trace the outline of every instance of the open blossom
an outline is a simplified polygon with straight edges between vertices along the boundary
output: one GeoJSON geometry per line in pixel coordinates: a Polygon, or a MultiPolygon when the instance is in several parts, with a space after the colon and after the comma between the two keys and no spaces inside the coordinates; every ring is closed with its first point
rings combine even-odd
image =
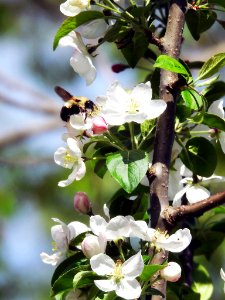
{"type": "Polygon", "coordinates": [[[225,273],[221,267],[220,273],[221,277],[224,282],[224,294],[225,292],[225,273]]]}
{"type": "Polygon", "coordinates": [[[72,57],[70,59],[70,63],[76,73],[85,78],[87,86],[88,85],[89,85],[95,80],[96,74],[96,69],[92,63],[92,59],[87,50],[85,45],[82,40],[81,35],[77,32],[73,31],[68,34],[68,35],[61,38],[59,42],[60,47],[61,46],[70,46],[74,48],[74,52],[72,57]]]}
{"type": "Polygon", "coordinates": [[[89,228],[84,224],[80,222],[76,221],[72,222],[67,225],[63,222],[56,218],[52,218],[52,220],[58,223],[59,223],[59,225],[55,225],[51,228],[51,232],[52,238],[54,242],[54,249],[52,249],[56,252],[51,255],[47,254],[48,253],[42,252],[40,255],[43,262],[48,264],[55,265],[64,258],[68,249],[70,241],[74,238],[80,234],[89,230],[89,228]]]}
{"type": "Polygon", "coordinates": [[[158,230],[151,228],[149,228],[147,232],[147,238],[146,240],[150,241],[152,245],[159,249],[164,249],[164,250],[176,253],[180,252],[187,248],[191,241],[192,237],[189,229],[186,228],[177,230],[174,234],[170,235],[169,235],[165,232],[161,232],[158,230]]]}
{"type": "Polygon", "coordinates": [[[59,182],[58,185],[62,187],[68,186],[70,184],[75,180],[79,180],[82,179],[86,172],[86,167],[84,162],[82,158],[82,152],[79,146],[79,145],[78,141],[72,138],[68,138],[67,141],[67,147],[62,147],[58,148],[56,152],[54,154],[54,159],[57,164],[65,168],[73,169],[72,173],[69,175],[68,179],[59,182]]]}
{"type": "Polygon", "coordinates": [[[89,5],[89,0],[68,0],[66,1],[60,5],[60,10],[64,15],[69,16],[75,16],[81,12],[82,11],[87,9],[89,5]]]}
{"type": "Polygon", "coordinates": [[[142,123],[146,120],[157,118],[161,114],[163,113],[166,108],[166,103],[162,100],[152,100],[152,90],[149,82],[140,84],[134,87],[132,91],[127,91],[122,88],[118,82],[114,82],[108,90],[106,96],[98,97],[97,101],[105,102],[102,108],[102,111],[104,118],[109,125],[121,125],[127,122],[133,122],[142,123]]]}
{"type": "Polygon", "coordinates": [[[115,262],[108,256],[105,254],[100,254],[93,256],[90,260],[91,267],[93,271],[102,276],[107,276],[109,279],[97,280],[94,281],[95,285],[101,290],[105,292],[115,291],[116,295],[125,299],[136,299],[140,297],[141,293],[141,287],[139,283],[135,278],[139,276],[142,272],[144,267],[144,263],[141,254],[141,250],[137,254],[131,257],[123,263],[119,259],[115,262]]]}
{"type": "Polygon", "coordinates": [[[173,206],[176,207],[181,205],[181,199],[186,192],[186,197],[189,203],[192,204],[208,198],[210,196],[210,192],[204,187],[201,184],[201,182],[197,183],[193,183],[193,179],[191,178],[184,178],[179,182],[187,184],[185,186],[185,187],[180,190],[174,197],[173,202],[173,206]]]}
{"type": "Polygon", "coordinates": [[[181,268],[179,264],[175,262],[169,262],[167,266],[164,269],[160,270],[160,273],[161,277],[168,281],[173,282],[174,282],[178,281],[181,276],[181,268]]]}

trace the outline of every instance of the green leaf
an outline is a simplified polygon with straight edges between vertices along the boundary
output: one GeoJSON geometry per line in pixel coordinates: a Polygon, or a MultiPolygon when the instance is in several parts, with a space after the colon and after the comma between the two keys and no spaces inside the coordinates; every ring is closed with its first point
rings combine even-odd
{"type": "Polygon", "coordinates": [[[185,121],[190,117],[192,113],[192,109],[189,107],[181,104],[177,104],[176,111],[176,115],[179,120],[181,123],[185,121]]]}
{"type": "Polygon", "coordinates": [[[141,275],[140,274],[140,279],[143,281],[147,281],[158,271],[166,267],[164,266],[166,265],[145,265],[141,275]]]}
{"type": "Polygon", "coordinates": [[[73,279],[73,287],[74,289],[79,288],[83,288],[92,285],[95,279],[99,279],[100,278],[95,272],[91,271],[85,271],[84,269],[80,272],[75,274],[74,278],[73,279]]]}
{"type": "Polygon", "coordinates": [[[195,137],[188,140],[185,146],[185,150],[183,149],[180,154],[180,157],[183,162],[189,169],[193,171],[194,174],[206,177],[208,177],[212,175],[216,167],[217,162],[217,158],[215,149],[213,145],[206,139],[202,137],[195,137]]]}
{"type": "Polygon", "coordinates": [[[78,252],[66,259],[60,264],[58,266],[55,270],[53,275],[52,278],[51,283],[52,287],[53,285],[58,278],[64,273],[73,268],[75,268],[81,265],[82,265],[86,264],[87,260],[87,259],[81,251],[78,252]]]}
{"type": "Polygon", "coordinates": [[[225,95],[225,82],[221,81],[218,81],[216,82],[204,89],[201,93],[207,100],[209,106],[213,101],[215,101],[221,98],[225,95]]]}
{"type": "Polygon", "coordinates": [[[201,95],[196,91],[192,89],[188,88],[181,91],[181,95],[187,107],[194,110],[199,110],[203,105],[203,99],[201,95]]]}
{"type": "Polygon", "coordinates": [[[200,36],[200,34],[207,30],[213,25],[217,18],[217,16],[215,12],[211,10],[197,10],[189,9],[185,17],[187,25],[190,32],[192,36],[195,40],[199,40],[200,36]]]}
{"type": "Polygon", "coordinates": [[[194,281],[192,285],[192,288],[193,290],[201,295],[200,300],[210,300],[213,292],[213,287],[212,282],[209,275],[208,271],[206,270],[204,266],[199,264],[200,265],[195,265],[195,267],[193,269],[193,277],[194,281]]]}
{"type": "Polygon", "coordinates": [[[207,61],[204,64],[200,70],[197,80],[200,80],[205,79],[210,77],[216,73],[222,68],[225,66],[225,53],[220,53],[213,56],[207,61]]]}
{"type": "MultiPolygon", "coordinates": [[[[135,32],[133,36],[132,41],[131,39],[127,41],[125,46],[120,46],[121,51],[127,62],[131,68],[134,68],[140,59],[141,58],[143,57],[148,48],[149,42],[147,36],[142,32],[135,32]]],[[[132,36],[131,33],[128,32],[128,36],[130,37],[132,36]]]]}
{"type": "Polygon", "coordinates": [[[225,214],[225,206],[221,206],[214,208],[213,211],[215,214],[225,214]]]}
{"type": "Polygon", "coordinates": [[[138,185],[147,172],[149,161],[148,154],[142,151],[134,150],[129,151],[123,151],[114,153],[107,156],[106,160],[106,164],[108,169],[110,173],[113,177],[122,187],[127,193],[131,193],[138,185]]]}
{"type": "Polygon", "coordinates": [[[206,125],[212,128],[216,128],[220,130],[225,131],[225,123],[224,119],[223,119],[216,115],[208,113],[205,113],[203,117],[203,119],[201,123],[206,125]]]}
{"type": "MultiPolygon", "coordinates": [[[[85,266],[83,265],[75,268],[73,268],[66,272],[57,279],[54,283],[52,287],[52,291],[51,295],[53,296],[63,292],[64,291],[68,290],[73,288],[73,281],[75,275],[76,277],[76,274],[80,274],[81,272],[85,272],[84,270],[86,270],[90,269],[90,266],[88,265],[85,266]]],[[[86,271],[86,272],[90,272],[91,271],[86,271]]]]}
{"type": "Polygon", "coordinates": [[[67,18],[62,24],[58,30],[55,36],[53,44],[53,49],[54,51],[57,47],[60,39],[68,34],[73,30],[74,30],[81,25],[96,19],[100,19],[104,18],[104,14],[102,12],[98,11],[84,11],[82,12],[81,12],[77,15],[76,16],[67,18]]]}
{"type": "Polygon", "coordinates": [[[187,76],[185,77],[189,77],[190,76],[190,72],[184,67],[182,63],[181,63],[177,60],[169,56],[165,55],[160,55],[157,59],[153,67],[157,68],[161,68],[172,72],[181,74],[187,76]]]}

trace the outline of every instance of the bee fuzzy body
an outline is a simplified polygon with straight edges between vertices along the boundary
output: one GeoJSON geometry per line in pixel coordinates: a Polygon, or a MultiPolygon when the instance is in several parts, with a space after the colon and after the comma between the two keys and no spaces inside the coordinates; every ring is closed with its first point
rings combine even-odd
{"type": "Polygon", "coordinates": [[[56,92],[65,102],[65,103],[61,110],[60,115],[61,119],[66,122],[68,122],[71,116],[75,114],[78,114],[83,113],[87,116],[90,116],[94,114],[98,109],[94,102],[85,97],[79,97],[73,96],[68,92],[62,88],[58,86],[54,88],[56,92]]]}

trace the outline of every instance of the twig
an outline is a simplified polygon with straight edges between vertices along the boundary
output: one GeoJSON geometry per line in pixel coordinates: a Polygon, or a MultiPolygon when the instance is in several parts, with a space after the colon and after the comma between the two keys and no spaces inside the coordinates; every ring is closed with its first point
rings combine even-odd
{"type": "Polygon", "coordinates": [[[184,218],[195,217],[201,216],[204,213],[215,207],[216,207],[225,203],[225,191],[224,191],[222,192],[221,192],[211,196],[205,200],[200,201],[194,204],[188,205],[182,205],[178,207],[174,207],[170,206],[165,209],[161,214],[162,218],[169,224],[172,225],[176,224],[179,220],[183,220],[184,218]]]}

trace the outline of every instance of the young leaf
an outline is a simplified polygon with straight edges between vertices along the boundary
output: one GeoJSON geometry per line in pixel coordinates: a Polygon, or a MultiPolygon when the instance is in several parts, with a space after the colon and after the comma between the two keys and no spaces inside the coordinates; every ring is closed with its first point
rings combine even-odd
{"type": "Polygon", "coordinates": [[[199,264],[200,265],[195,265],[193,271],[193,281],[192,288],[193,290],[201,295],[200,300],[210,300],[213,292],[213,287],[212,282],[209,275],[208,271],[206,270],[204,266],[199,264]]]}
{"type": "Polygon", "coordinates": [[[149,162],[148,154],[142,151],[134,150],[129,151],[123,151],[114,153],[107,156],[106,160],[106,164],[108,169],[110,173],[114,178],[122,187],[127,193],[130,193],[137,187],[141,180],[145,175],[147,171],[149,162]]]}
{"type": "Polygon", "coordinates": [[[206,177],[208,177],[212,175],[216,167],[217,162],[217,158],[215,149],[211,143],[206,139],[202,137],[195,137],[188,140],[185,146],[186,149],[181,151],[180,156],[180,157],[183,162],[189,169],[193,171],[194,174],[206,177]]]}
{"type": "Polygon", "coordinates": [[[73,30],[74,30],[78,27],[83,24],[91,21],[96,19],[100,19],[104,18],[104,14],[102,12],[98,11],[84,11],[82,12],[81,12],[77,15],[73,17],[68,17],[62,24],[58,30],[55,36],[53,44],[53,49],[54,51],[57,47],[60,39],[68,34],[73,30]]]}
{"type": "Polygon", "coordinates": [[[203,105],[203,101],[202,97],[199,93],[192,89],[188,88],[185,89],[181,91],[181,95],[187,107],[194,110],[199,110],[203,105]]]}
{"type": "Polygon", "coordinates": [[[197,80],[200,80],[205,79],[210,77],[216,73],[222,68],[225,66],[225,53],[220,53],[213,56],[207,61],[204,64],[200,70],[197,80]]]}
{"type": "Polygon", "coordinates": [[[145,265],[141,275],[140,274],[140,279],[143,281],[147,281],[158,271],[166,267],[164,266],[166,265],[145,265]]]}
{"type": "Polygon", "coordinates": [[[91,271],[85,271],[84,268],[81,272],[77,273],[76,274],[73,279],[73,285],[74,289],[79,288],[83,288],[88,286],[92,284],[94,280],[99,278],[99,277],[95,272],[91,271]]]}
{"type": "Polygon", "coordinates": [[[187,77],[191,76],[190,75],[189,71],[177,60],[169,56],[165,55],[160,55],[157,59],[153,67],[157,68],[161,68],[172,72],[181,74],[186,76],[187,77]]]}
{"type": "Polygon", "coordinates": [[[224,119],[220,118],[220,117],[213,114],[207,113],[205,113],[203,119],[201,123],[206,125],[212,128],[216,128],[220,130],[225,131],[225,123],[224,119]]]}

